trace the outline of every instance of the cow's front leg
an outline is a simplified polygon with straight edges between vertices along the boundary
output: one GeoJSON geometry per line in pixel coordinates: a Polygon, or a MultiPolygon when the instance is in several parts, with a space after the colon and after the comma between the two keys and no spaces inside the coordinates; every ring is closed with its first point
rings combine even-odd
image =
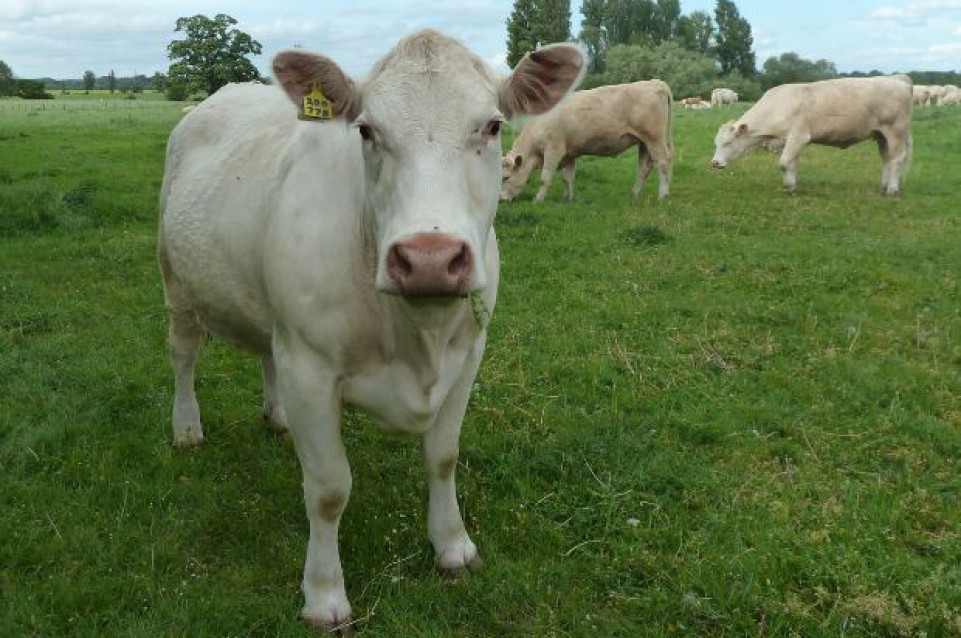
{"type": "Polygon", "coordinates": [[[311,624],[329,630],[345,627],[350,621],[351,609],[346,594],[338,546],[339,523],[350,494],[352,479],[340,430],[340,409],[336,394],[336,377],[313,353],[305,343],[282,344],[275,338],[276,361],[281,400],[286,412],[289,428],[302,469],[306,511],[309,522],[309,539],[302,586],[305,602],[303,617],[311,624]]]}
{"type": "Polygon", "coordinates": [[[785,190],[791,193],[795,192],[797,184],[797,173],[798,157],[803,147],[808,143],[809,139],[807,136],[798,136],[796,137],[788,137],[780,156],[779,163],[780,167],[783,172],[783,186],[785,190]]]}
{"type": "Polygon", "coordinates": [[[563,155],[547,151],[544,157],[540,180],[540,186],[535,197],[535,202],[543,202],[547,196],[551,183],[561,161],[563,155]]]}
{"type": "Polygon", "coordinates": [[[481,336],[460,378],[451,391],[438,414],[433,427],[423,435],[423,457],[429,485],[428,534],[435,551],[436,566],[443,573],[453,576],[460,576],[470,568],[480,566],[482,561],[476,546],[467,533],[457,502],[455,480],[459,451],[459,436],[470,393],[477,371],[483,349],[485,337],[481,336]]]}

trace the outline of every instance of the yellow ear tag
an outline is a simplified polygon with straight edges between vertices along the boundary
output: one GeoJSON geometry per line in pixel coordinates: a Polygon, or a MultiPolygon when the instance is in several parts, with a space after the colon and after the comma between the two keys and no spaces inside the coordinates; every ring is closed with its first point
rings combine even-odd
{"type": "Polygon", "coordinates": [[[326,120],[332,119],[335,115],[332,103],[323,95],[320,86],[315,84],[310,91],[303,96],[303,106],[301,115],[301,119],[326,120]]]}

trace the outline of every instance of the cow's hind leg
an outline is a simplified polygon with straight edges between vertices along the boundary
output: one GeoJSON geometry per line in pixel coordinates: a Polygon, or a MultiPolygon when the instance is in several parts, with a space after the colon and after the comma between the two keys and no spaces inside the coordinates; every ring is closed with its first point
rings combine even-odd
{"type": "Polygon", "coordinates": [[[635,200],[639,197],[646,182],[648,176],[652,168],[652,160],[651,155],[646,145],[642,141],[638,145],[638,164],[635,182],[632,191],[632,195],[635,200]]]}
{"type": "Polygon", "coordinates": [[[168,340],[174,376],[173,441],[175,446],[182,447],[197,445],[203,441],[203,433],[194,385],[196,362],[205,332],[196,313],[186,300],[180,284],[173,274],[165,254],[161,246],[159,257],[166,302],[170,315],[169,335],[168,340]]]}
{"type": "Polygon", "coordinates": [[[278,391],[275,365],[272,354],[268,354],[261,357],[264,389],[263,416],[268,427],[276,432],[282,433],[288,431],[288,424],[286,414],[281,403],[278,391]]]}
{"type": "Polygon", "coordinates": [[[654,146],[649,150],[653,163],[657,166],[659,183],[658,184],[658,199],[665,199],[669,194],[671,177],[672,147],[668,141],[666,143],[654,146]]]}
{"type": "Polygon", "coordinates": [[[574,197],[574,193],[573,188],[576,171],[576,159],[571,159],[561,164],[561,172],[565,185],[565,198],[569,201],[573,201],[574,197]]]}

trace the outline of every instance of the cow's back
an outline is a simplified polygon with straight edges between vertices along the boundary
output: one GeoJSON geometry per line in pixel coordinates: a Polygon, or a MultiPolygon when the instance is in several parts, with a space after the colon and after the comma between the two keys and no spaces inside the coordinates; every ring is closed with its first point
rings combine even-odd
{"type": "Polygon", "coordinates": [[[809,83],[787,84],[770,89],[741,119],[755,122],[756,130],[781,138],[794,131],[808,134],[813,142],[843,146],[868,137],[880,130],[906,133],[910,126],[912,95],[911,85],[898,79],[883,77],[871,78],[843,78],[809,83]]]}
{"type": "Polygon", "coordinates": [[[647,143],[663,139],[670,115],[672,97],[668,84],[658,80],[649,80],[620,85],[605,86],[577,92],[558,108],[554,117],[545,118],[544,125],[564,137],[566,146],[572,154],[617,154],[640,139],[647,143]]]}
{"type": "Polygon", "coordinates": [[[227,85],[186,116],[173,131],[168,142],[166,168],[161,196],[160,253],[175,278],[179,295],[196,310],[209,329],[243,346],[262,352],[269,347],[270,318],[263,286],[263,241],[270,207],[268,203],[277,183],[278,163],[298,123],[292,105],[278,88],[256,84],[227,85]]]}

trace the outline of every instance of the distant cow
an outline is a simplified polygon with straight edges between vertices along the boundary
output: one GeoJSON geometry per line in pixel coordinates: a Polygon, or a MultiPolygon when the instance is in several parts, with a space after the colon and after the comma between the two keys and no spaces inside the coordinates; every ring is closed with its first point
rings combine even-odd
{"type": "Polygon", "coordinates": [[[710,101],[711,105],[716,106],[726,104],[732,104],[738,102],[738,94],[733,90],[726,88],[714,88],[711,94],[710,101]]]}
{"type": "Polygon", "coordinates": [[[573,187],[577,158],[584,155],[615,156],[635,145],[638,149],[638,169],[633,191],[634,198],[638,196],[653,165],[657,166],[659,177],[658,197],[668,196],[673,145],[671,134],[671,90],[664,81],[650,80],[627,84],[606,86],[574,93],[556,109],[527,123],[516,139],[510,151],[503,159],[503,182],[501,198],[510,201],[523,189],[533,169],[542,165],[540,186],[534,201],[544,201],[556,169],[560,168],[566,185],[565,198],[573,200],[573,187]]]}
{"type": "Polygon", "coordinates": [[[338,549],[338,526],[351,491],[351,475],[341,436],[341,408],[360,407],[388,430],[421,435],[429,489],[427,525],[439,569],[455,573],[477,563],[480,556],[462,521],[455,494],[459,431],[486,341],[486,326],[495,303],[499,268],[498,249],[492,226],[498,199],[501,146],[499,130],[505,117],[543,113],[565,97],[582,76],[585,59],[573,45],[552,45],[527,55],[505,79],[459,43],[437,32],[423,31],[402,40],[363,81],[352,80],[331,59],[301,50],[282,51],[272,61],[277,85],[227,85],[186,115],[170,136],[162,193],[158,254],[170,316],[170,345],[175,381],[173,434],[176,446],[195,445],[204,438],[194,386],[194,367],[205,328],[260,356],[265,384],[264,414],[280,430],[288,427],[302,468],[309,537],[302,587],[307,621],[329,628],[348,622],[350,613],[338,549]]]}
{"type": "Polygon", "coordinates": [[[697,110],[710,108],[713,106],[710,102],[703,100],[699,97],[689,97],[681,101],[685,109],[692,109],[697,110]]]}
{"type": "Polygon", "coordinates": [[[961,104],[961,89],[954,85],[946,85],[942,87],[939,95],[937,104],[940,106],[944,106],[961,104]]]}
{"type": "Polygon", "coordinates": [[[914,85],[912,90],[914,103],[919,106],[926,107],[931,103],[932,91],[935,87],[927,85],[914,85]]]}
{"type": "Polygon", "coordinates": [[[874,77],[870,78],[847,78],[800,84],[786,84],[768,90],[756,104],[737,120],[721,125],[715,139],[715,152],[711,165],[716,168],[723,168],[740,158],[751,149],[761,147],[780,151],[780,165],[784,173],[783,183],[786,190],[794,192],[796,185],[797,159],[804,146],[810,143],[846,148],[867,138],[876,139],[883,162],[882,187],[886,195],[898,194],[900,179],[909,162],[912,146],[911,128],[912,92],[910,84],[893,78],[874,77]]]}

